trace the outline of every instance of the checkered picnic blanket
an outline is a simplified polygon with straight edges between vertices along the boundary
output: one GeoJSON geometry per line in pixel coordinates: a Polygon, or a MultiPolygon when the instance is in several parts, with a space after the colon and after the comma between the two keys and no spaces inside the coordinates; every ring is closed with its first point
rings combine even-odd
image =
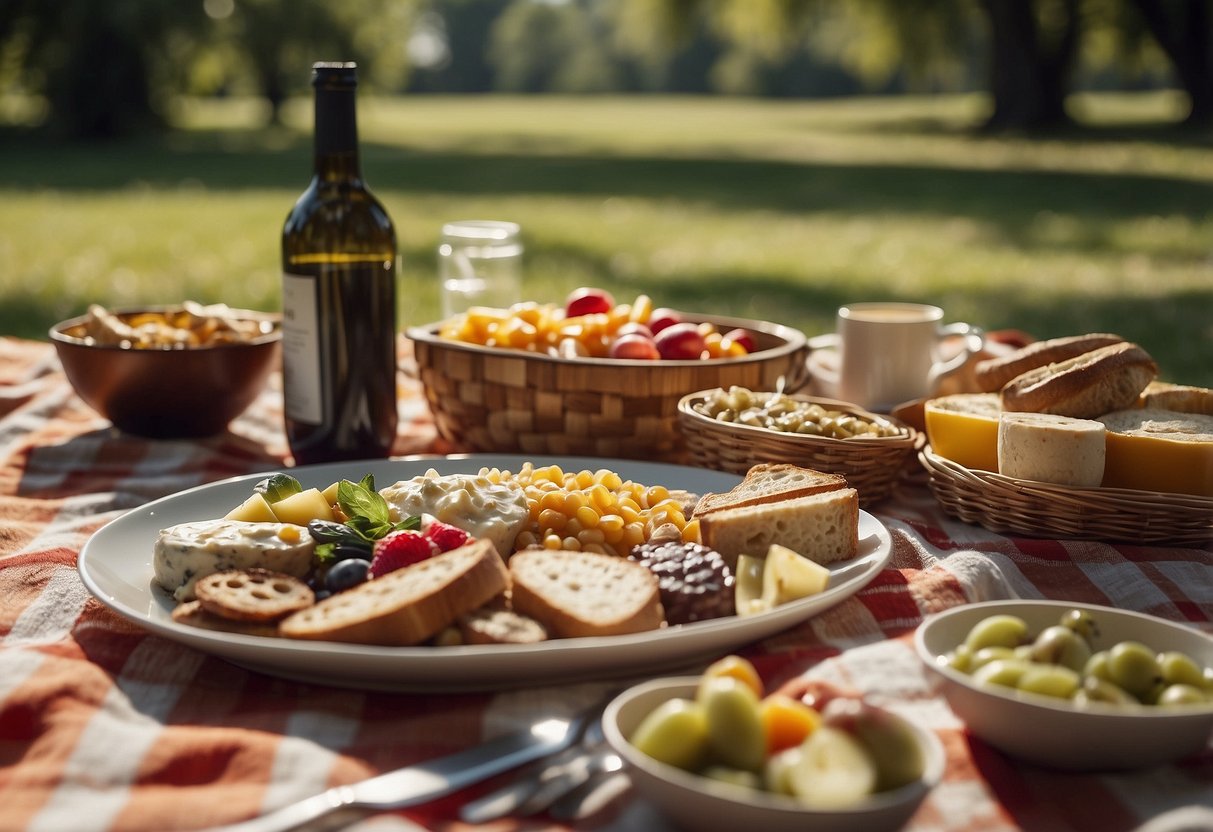
{"type": "MultiPolygon", "coordinates": [[[[76,570],[77,556],[88,537],[108,521],[152,499],[222,478],[284,466],[280,392],[272,387],[220,437],[191,441],[146,441],[119,434],[74,396],[48,344],[0,337],[0,830],[192,830],[244,819],[332,786],[455,751],[548,713],[566,713],[604,690],[601,682],[500,692],[402,694],[361,691],[290,681],[248,670],[150,633],[116,615],[88,594],[76,570]]],[[[890,563],[867,588],[812,620],[744,649],[771,688],[805,675],[863,693],[874,702],[919,720],[939,734],[948,754],[946,775],[907,828],[916,832],[971,832],[975,830],[1104,830],[1210,828],[1207,814],[1183,828],[1182,813],[1213,807],[1213,748],[1182,764],[1116,775],[1058,774],[1016,762],[970,736],[930,685],[912,650],[911,635],[924,616],[960,603],[1012,597],[1063,599],[1129,608],[1213,629],[1213,550],[1037,540],[998,535],[945,517],[922,482],[910,482],[873,511],[889,528],[894,544],[890,563]]],[[[485,827],[500,832],[528,829],[667,829],[651,807],[627,792],[572,827],[546,819],[508,819],[485,827]]],[[[359,829],[460,829],[456,809],[499,779],[417,808],[360,822],[359,829]]],[[[416,380],[402,376],[401,429],[396,454],[442,451],[416,380]]]]}

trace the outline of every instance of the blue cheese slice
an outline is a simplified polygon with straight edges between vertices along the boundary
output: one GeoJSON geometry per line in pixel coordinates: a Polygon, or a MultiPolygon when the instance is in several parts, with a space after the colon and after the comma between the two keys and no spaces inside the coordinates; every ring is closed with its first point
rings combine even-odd
{"type": "Polygon", "coordinates": [[[214,519],[181,524],[162,530],[154,547],[153,564],[156,582],[180,602],[194,599],[194,584],[198,579],[219,571],[257,567],[304,578],[309,571],[315,542],[306,528],[292,524],[272,522],[254,522],[214,519]]]}
{"type": "Polygon", "coordinates": [[[1085,487],[1099,486],[1103,480],[1106,452],[1106,427],[1098,421],[1027,412],[1003,412],[1000,417],[998,431],[998,471],[1005,476],[1047,483],[1085,487]]]}

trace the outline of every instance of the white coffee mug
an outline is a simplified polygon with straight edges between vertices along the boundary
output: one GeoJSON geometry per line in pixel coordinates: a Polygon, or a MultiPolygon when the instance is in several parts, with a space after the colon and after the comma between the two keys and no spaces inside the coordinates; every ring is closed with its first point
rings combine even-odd
{"type": "Polygon", "coordinates": [[[945,377],[961,368],[971,356],[984,348],[984,335],[980,329],[968,323],[942,324],[944,312],[940,307],[915,303],[874,302],[850,304],[837,310],[836,332],[809,340],[813,349],[832,347],[837,350],[837,360],[832,368],[827,362],[810,360],[814,375],[823,383],[827,394],[869,409],[887,410],[900,403],[932,394],[945,377]],[[955,354],[944,359],[940,348],[945,341],[956,336],[961,337],[961,347],[955,354]]]}

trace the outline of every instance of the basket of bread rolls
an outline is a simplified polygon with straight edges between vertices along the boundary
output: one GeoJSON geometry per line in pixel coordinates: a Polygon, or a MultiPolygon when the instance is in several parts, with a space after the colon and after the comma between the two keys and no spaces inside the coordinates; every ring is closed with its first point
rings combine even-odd
{"type": "Polygon", "coordinates": [[[923,407],[928,444],[918,453],[933,492],[947,513],[993,530],[1033,536],[1203,545],[1213,540],[1213,390],[1158,381],[1158,367],[1144,348],[1113,334],[1097,333],[1039,341],[975,365],[975,378],[980,392],[954,394],[927,400],[923,407]]]}
{"type": "Polygon", "coordinates": [[[704,390],[683,396],[678,405],[679,424],[692,464],[742,475],[759,463],[788,463],[844,476],[848,484],[858,491],[860,503],[866,507],[888,496],[902,473],[914,465],[914,454],[920,435],[914,428],[890,416],[873,413],[848,403],[831,399],[773,391],[759,391],[734,385],[704,390]]]}

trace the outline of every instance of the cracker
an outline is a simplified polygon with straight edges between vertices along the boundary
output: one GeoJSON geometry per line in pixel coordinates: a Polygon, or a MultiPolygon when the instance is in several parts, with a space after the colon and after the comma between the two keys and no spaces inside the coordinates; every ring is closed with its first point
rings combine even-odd
{"type": "Polygon", "coordinates": [[[212,614],[203,609],[199,601],[195,600],[182,603],[173,609],[171,615],[175,622],[203,629],[222,632],[267,637],[279,637],[277,622],[237,621],[212,614]]]}
{"type": "Polygon", "coordinates": [[[303,581],[292,576],[263,569],[254,568],[245,570],[231,570],[214,573],[199,580],[195,585],[195,593],[204,610],[215,615],[238,621],[266,622],[279,620],[292,613],[311,606],[315,603],[314,593],[303,581]]]}

